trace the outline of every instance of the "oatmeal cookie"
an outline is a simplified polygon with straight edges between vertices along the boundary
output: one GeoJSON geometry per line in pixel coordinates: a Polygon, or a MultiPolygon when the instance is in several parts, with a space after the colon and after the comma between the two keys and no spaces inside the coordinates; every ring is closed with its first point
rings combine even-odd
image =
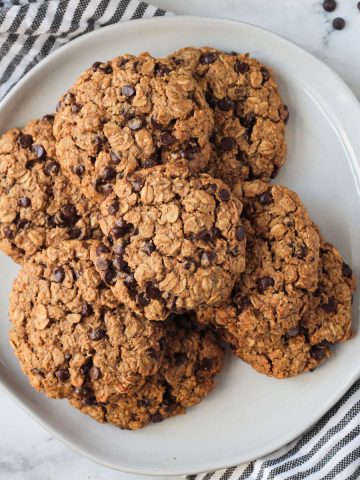
{"type": "Polygon", "coordinates": [[[146,53],[139,56],[125,55],[106,63],[97,62],[89,69],[83,73],[73,87],[63,96],[58,105],[54,128],[55,136],[57,140],[57,153],[63,167],[74,184],[79,186],[88,198],[100,200],[111,192],[113,183],[117,177],[137,170],[184,159],[194,171],[204,170],[212,153],[209,138],[213,129],[213,114],[205,100],[204,95],[191,73],[182,68],[175,68],[166,60],[157,60],[146,53]]]}
{"type": "Polygon", "coordinates": [[[109,422],[121,428],[135,430],[143,427],[150,422],[159,422],[169,417],[185,413],[185,409],[199,403],[214,387],[214,378],[222,367],[224,356],[224,351],[216,335],[208,329],[196,328],[185,315],[175,317],[161,325],[166,325],[165,350],[164,361],[157,374],[149,377],[141,388],[132,395],[124,394],[114,403],[100,403],[93,399],[90,403],[83,397],[75,395],[70,398],[70,403],[99,422],[109,422]]]}
{"type": "Polygon", "coordinates": [[[174,66],[190,70],[205,94],[206,99],[214,113],[215,131],[211,138],[213,153],[208,170],[211,175],[224,181],[231,186],[237,181],[258,179],[268,180],[276,175],[286,158],[285,125],[288,118],[288,110],[281,100],[273,72],[255,59],[243,54],[239,55],[235,53],[228,54],[212,48],[184,48],[170,55],[168,59],[174,66]]]}
{"type": "Polygon", "coordinates": [[[149,171],[143,170],[131,176],[118,180],[114,186],[114,190],[101,205],[100,225],[105,235],[109,237],[110,247],[98,242],[93,243],[91,256],[105,283],[111,286],[114,295],[131,309],[143,315],[150,320],[165,320],[170,313],[197,308],[203,305],[216,305],[228,298],[236,280],[245,267],[245,232],[240,222],[241,204],[230,192],[224,183],[205,174],[192,174],[185,165],[169,164],[149,171]]]}
{"type": "Polygon", "coordinates": [[[29,256],[57,242],[70,239],[101,238],[101,234],[97,221],[97,209],[63,175],[55,155],[55,141],[52,133],[53,117],[49,115],[40,120],[32,120],[22,129],[11,129],[0,137],[0,248],[17,262],[22,263],[25,256],[29,256]]]}
{"type": "Polygon", "coordinates": [[[155,374],[160,367],[163,357],[163,341],[165,333],[162,323],[148,322],[132,313],[117,301],[98,275],[89,257],[90,243],[75,240],[62,242],[61,246],[52,246],[35,255],[25,263],[13,287],[10,302],[10,317],[12,324],[10,339],[23,371],[29,378],[33,387],[51,397],[56,398],[68,397],[73,394],[96,397],[98,401],[108,401],[116,398],[120,394],[140,388],[147,376],[155,374]]]}
{"type": "Polygon", "coordinates": [[[236,296],[232,305],[222,308],[204,311],[198,315],[200,321],[214,323],[222,333],[224,337],[231,345],[235,354],[260,372],[278,378],[285,378],[294,376],[306,371],[313,370],[331,354],[330,346],[336,343],[347,340],[352,336],[351,315],[352,294],[355,289],[355,279],[350,267],[343,260],[338,250],[327,242],[321,241],[318,288],[312,293],[308,294],[309,298],[308,305],[299,321],[290,328],[280,330],[273,325],[261,312],[250,305],[237,305],[236,296]]]}

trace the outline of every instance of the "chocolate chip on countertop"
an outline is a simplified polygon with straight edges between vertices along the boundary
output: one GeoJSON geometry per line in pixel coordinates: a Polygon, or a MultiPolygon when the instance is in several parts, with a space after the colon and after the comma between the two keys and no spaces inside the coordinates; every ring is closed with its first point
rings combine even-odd
{"type": "Polygon", "coordinates": [[[334,29],[336,30],[340,30],[344,29],[346,23],[344,19],[340,17],[338,17],[334,19],[332,23],[334,29]]]}
{"type": "Polygon", "coordinates": [[[324,0],[322,4],[323,9],[328,12],[333,12],[336,8],[337,4],[335,0],[324,0]]]}

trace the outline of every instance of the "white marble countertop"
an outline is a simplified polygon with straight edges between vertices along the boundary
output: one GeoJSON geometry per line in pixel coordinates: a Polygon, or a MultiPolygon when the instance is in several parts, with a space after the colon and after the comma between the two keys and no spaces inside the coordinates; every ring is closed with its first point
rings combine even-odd
{"type": "MultiPolygon", "coordinates": [[[[339,0],[336,12],[329,14],[323,11],[320,1],[304,0],[298,1],[276,0],[153,0],[152,4],[179,14],[221,17],[242,20],[268,29],[298,44],[321,59],[337,72],[353,90],[356,96],[360,99],[360,14],[356,6],[357,0],[339,0]],[[344,31],[332,31],[331,19],[341,15],[347,22],[344,31]]],[[[0,423],[1,427],[0,444],[0,480],[137,480],[148,478],[116,472],[92,463],[71,450],[46,432],[6,396],[0,394],[0,423]]]]}

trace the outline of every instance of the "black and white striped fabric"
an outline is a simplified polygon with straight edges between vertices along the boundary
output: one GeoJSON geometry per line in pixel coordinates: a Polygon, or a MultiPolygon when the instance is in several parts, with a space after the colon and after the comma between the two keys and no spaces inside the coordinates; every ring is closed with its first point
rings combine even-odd
{"type": "MultiPolygon", "coordinates": [[[[0,99],[4,96],[32,67],[54,50],[77,36],[107,25],[139,18],[170,14],[158,8],[136,0],[6,0],[0,2],[0,99]]],[[[246,464],[220,471],[197,475],[189,475],[186,480],[271,480],[294,480],[307,479],[316,480],[345,479],[353,480],[360,479],[360,380],[358,380],[340,401],[310,430],[300,438],[272,454],[246,464]]],[[[238,429],[241,435],[241,424],[238,429]]]]}

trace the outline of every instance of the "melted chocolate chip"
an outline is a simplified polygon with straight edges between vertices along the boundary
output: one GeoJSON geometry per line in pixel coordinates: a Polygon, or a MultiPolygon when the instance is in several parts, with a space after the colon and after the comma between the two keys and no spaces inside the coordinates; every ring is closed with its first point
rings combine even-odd
{"type": "Polygon", "coordinates": [[[137,295],[136,300],[137,304],[141,307],[145,307],[150,304],[150,299],[144,294],[146,293],[141,292],[137,295]]]}
{"type": "Polygon", "coordinates": [[[145,289],[146,293],[147,296],[152,299],[157,299],[161,297],[161,293],[159,289],[151,282],[148,282],[145,289]]]}

